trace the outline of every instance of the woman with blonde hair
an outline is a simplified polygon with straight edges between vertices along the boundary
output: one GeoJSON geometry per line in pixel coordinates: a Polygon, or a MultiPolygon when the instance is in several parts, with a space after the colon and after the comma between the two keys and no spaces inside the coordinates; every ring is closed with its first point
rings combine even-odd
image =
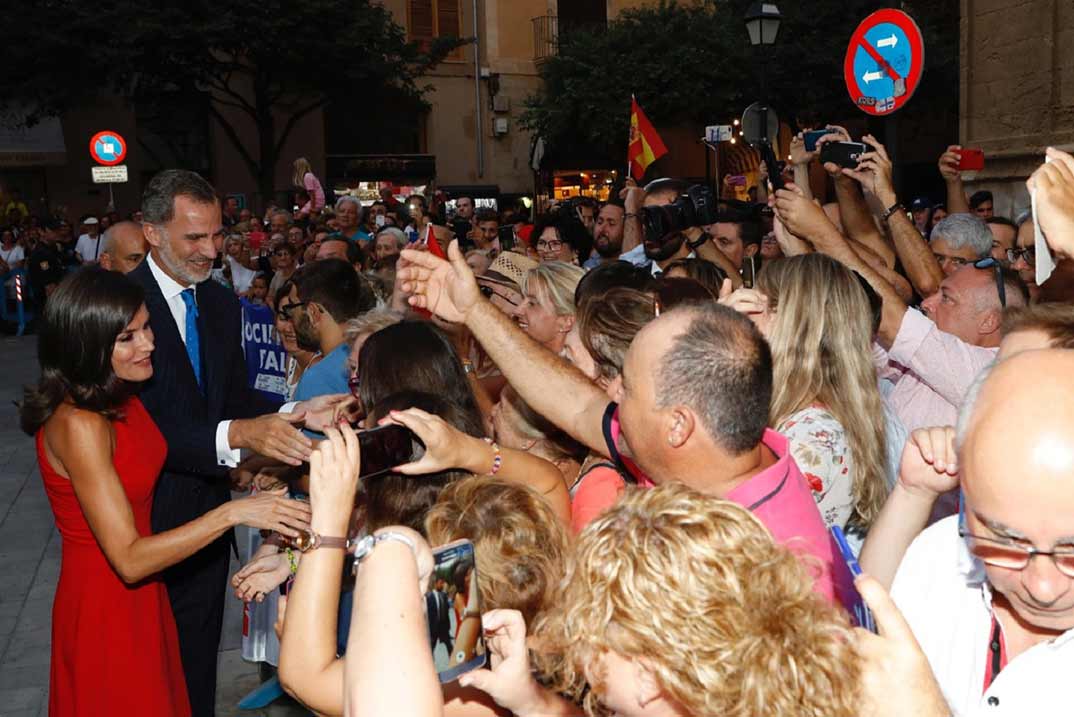
{"type": "Polygon", "coordinates": [[[304,157],[299,157],[294,161],[292,182],[295,187],[303,189],[307,192],[309,199],[299,210],[299,214],[308,217],[319,214],[325,208],[325,194],[321,184],[313,172],[309,161],[304,157]]]}
{"type": "MultiPolygon", "coordinates": [[[[584,704],[587,715],[614,713],[621,717],[731,715],[749,717],[849,717],[858,714],[859,657],[846,615],[814,591],[807,570],[789,549],[776,543],[761,522],[747,509],[673,482],[649,490],[633,489],[581,532],[559,589],[556,608],[533,623],[534,656],[552,691],[584,704]]],[[[506,707],[515,708],[513,695],[543,693],[524,669],[516,668],[507,675],[469,673],[459,682],[489,690],[506,707]]],[[[523,631],[517,615],[498,611],[484,615],[490,653],[525,657],[517,636],[523,631]]]]}
{"type": "Polygon", "coordinates": [[[575,311],[574,296],[575,290],[585,271],[579,266],[559,261],[546,261],[524,275],[521,287],[524,299],[512,312],[520,327],[532,338],[558,355],[563,350],[567,335],[575,323],[575,311]]]}
{"type": "Polygon", "coordinates": [[[874,319],[869,297],[855,274],[832,258],[816,253],[792,257],[766,265],[758,277],[756,291],[740,290],[727,299],[733,307],[750,314],[772,347],[774,375],[770,425],[789,439],[792,455],[810,484],[825,523],[866,532],[883,505],[888,491],[885,417],[872,352],[874,319]]]}

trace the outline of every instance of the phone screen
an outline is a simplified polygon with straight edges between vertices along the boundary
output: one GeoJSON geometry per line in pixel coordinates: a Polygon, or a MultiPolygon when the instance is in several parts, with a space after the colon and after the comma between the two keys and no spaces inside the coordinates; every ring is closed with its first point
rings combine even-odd
{"type": "Polygon", "coordinates": [[[501,251],[512,251],[514,248],[514,228],[512,224],[498,227],[498,235],[501,251]]]}
{"type": "Polygon", "coordinates": [[[473,543],[463,539],[433,550],[434,564],[430,588],[425,595],[428,632],[434,663],[441,683],[450,683],[466,672],[482,667],[486,660],[478,585],[478,576],[473,543]]]}
{"type": "Polygon", "coordinates": [[[822,163],[831,162],[841,167],[848,168],[857,168],[860,156],[869,150],[863,143],[855,142],[829,142],[822,147],[820,158],[822,163]]]}
{"type": "Polygon", "coordinates": [[[387,424],[373,429],[358,432],[361,455],[360,478],[365,479],[385,474],[395,467],[416,460],[424,450],[410,430],[397,424],[387,424]]]}
{"type": "Polygon", "coordinates": [[[826,129],[821,129],[819,130],[812,130],[808,131],[803,134],[804,147],[807,152],[812,152],[816,150],[817,144],[820,138],[831,132],[826,129]]]}

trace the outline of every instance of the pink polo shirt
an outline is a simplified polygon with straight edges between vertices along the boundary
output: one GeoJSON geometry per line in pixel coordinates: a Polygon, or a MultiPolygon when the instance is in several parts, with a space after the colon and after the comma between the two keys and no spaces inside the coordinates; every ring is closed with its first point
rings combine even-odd
{"type": "Polygon", "coordinates": [[[889,351],[885,353],[878,346],[876,356],[879,378],[893,382],[894,387],[886,399],[908,432],[925,427],[953,425],[957,422],[958,409],[976,376],[995,359],[998,349],[977,347],[938,329],[934,322],[915,309],[907,309],[895,339],[889,351]]]}
{"type": "MultiPolygon", "coordinates": [[[[831,601],[840,603],[849,611],[858,599],[852,576],[821,516],[810,488],[790,453],[788,439],[776,432],[766,428],[761,442],[779,458],[773,465],[758,473],[723,497],[748,509],[767,527],[774,539],[799,556],[807,569],[814,577],[814,589],[831,601]]],[[[605,413],[604,432],[610,455],[636,476],[640,487],[651,487],[655,484],[640,471],[634,463],[619,455],[617,447],[620,431],[617,404],[611,404],[605,413]]]]}

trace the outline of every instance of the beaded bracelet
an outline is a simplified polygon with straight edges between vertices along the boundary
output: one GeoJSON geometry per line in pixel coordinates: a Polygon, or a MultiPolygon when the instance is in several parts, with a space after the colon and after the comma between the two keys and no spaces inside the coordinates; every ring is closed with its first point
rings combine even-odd
{"type": "Polygon", "coordinates": [[[292,548],[288,547],[285,551],[288,560],[290,572],[292,576],[297,575],[298,563],[297,556],[292,548]]]}
{"type": "Polygon", "coordinates": [[[486,437],[484,439],[492,448],[494,452],[493,464],[491,469],[487,475],[494,476],[498,473],[502,466],[502,456],[500,448],[492,439],[486,437]]]}

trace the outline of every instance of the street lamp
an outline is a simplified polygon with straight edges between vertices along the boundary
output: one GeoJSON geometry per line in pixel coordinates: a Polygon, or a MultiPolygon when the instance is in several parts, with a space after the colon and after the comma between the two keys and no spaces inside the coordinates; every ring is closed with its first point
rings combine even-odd
{"type": "Polygon", "coordinates": [[[751,44],[753,46],[774,44],[778,35],[782,16],[777,6],[773,3],[755,2],[747,11],[745,18],[751,44]]]}

